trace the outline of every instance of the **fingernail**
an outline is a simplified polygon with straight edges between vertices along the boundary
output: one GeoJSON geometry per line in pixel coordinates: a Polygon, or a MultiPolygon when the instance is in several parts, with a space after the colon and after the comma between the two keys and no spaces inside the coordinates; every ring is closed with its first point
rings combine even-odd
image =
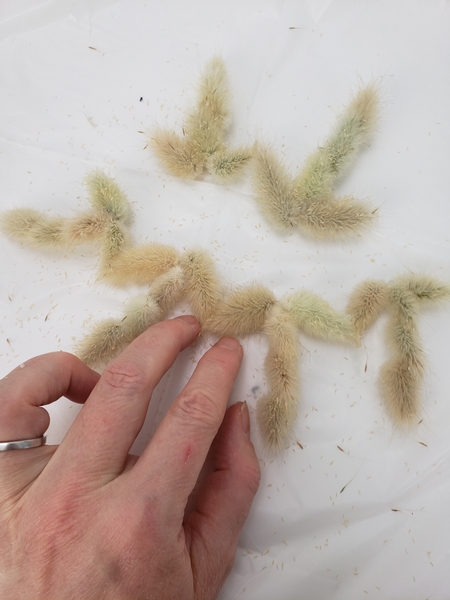
{"type": "Polygon", "coordinates": [[[226,338],[222,338],[217,342],[216,346],[224,348],[231,350],[233,350],[237,349],[240,345],[240,343],[237,339],[229,337],[224,337],[226,338]]]}
{"type": "Polygon", "coordinates": [[[180,315],[182,316],[175,317],[174,320],[180,320],[188,324],[193,325],[199,325],[198,321],[195,316],[191,315],[180,315]]]}
{"type": "Polygon", "coordinates": [[[244,432],[248,437],[250,433],[250,421],[248,407],[247,403],[244,401],[242,404],[240,411],[241,420],[242,428],[244,432]]]}

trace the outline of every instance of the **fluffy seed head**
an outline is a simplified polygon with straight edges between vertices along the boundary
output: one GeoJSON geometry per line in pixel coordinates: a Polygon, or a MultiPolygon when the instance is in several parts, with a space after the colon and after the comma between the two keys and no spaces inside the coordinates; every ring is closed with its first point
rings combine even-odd
{"type": "Polygon", "coordinates": [[[388,412],[395,423],[399,426],[410,425],[417,421],[420,414],[420,395],[423,373],[422,369],[418,366],[412,363],[403,357],[397,357],[387,362],[381,367],[380,374],[380,380],[381,392],[388,412]]]}
{"type": "Polygon", "coordinates": [[[129,342],[123,325],[112,319],[108,319],[96,325],[92,332],[83,339],[78,346],[76,353],[82,361],[92,368],[100,367],[106,364],[124,349],[129,342]]]}
{"type": "Polygon", "coordinates": [[[265,362],[265,366],[269,390],[268,394],[258,402],[257,417],[260,430],[268,448],[276,453],[287,445],[297,416],[299,390],[298,373],[298,335],[291,316],[278,305],[274,305],[270,310],[264,327],[269,343],[269,349],[265,362]]]}
{"type": "Polygon", "coordinates": [[[161,275],[155,280],[151,286],[150,291],[151,296],[159,307],[164,315],[178,302],[180,301],[185,289],[184,273],[180,266],[176,266],[161,275]]]}
{"type": "Polygon", "coordinates": [[[63,231],[64,219],[59,217],[48,217],[42,213],[33,209],[23,208],[6,211],[2,214],[0,224],[1,231],[10,238],[31,247],[48,250],[55,250],[67,247],[67,241],[63,235],[63,231]]]}
{"type": "Polygon", "coordinates": [[[367,280],[358,285],[354,290],[351,295],[347,311],[352,319],[353,325],[358,336],[359,336],[375,323],[375,322],[386,308],[388,303],[389,291],[387,284],[381,281],[367,280]]]}
{"type": "Polygon", "coordinates": [[[305,164],[300,173],[294,180],[293,185],[294,193],[300,202],[315,200],[319,200],[331,194],[332,184],[334,177],[330,163],[322,149],[320,149],[306,159],[305,164]]]}
{"type": "Polygon", "coordinates": [[[225,63],[220,57],[213,57],[206,65],[201,77],[196,106],[188,115],[185,126],[186,135],[192,142],[194,147],[203,155],[208,156],[220,149],[222,137],[228,124],[230,101],[225,63]]]}
{"type": "Polygon", "coordinates": [[[209,254],[202,250],[192,250],[185,253],[179,262],[185,276],[186,296],[194,314],[198,318],[201,323],[207,322],[211,317],[220,297],[221,290],[214,263],[209,254]]]}
{"type": "Polygon", "coordinates": [[[257,145],[254,149],[254,158],[253,162],[254,170],[254,188],[256,199],[268,221],[278,228],[283,229],[294,227],[299,221],[301,210],[300,204],[292,192],[292,185],[290,176],[283,165],[279,161],[274,152],[270,149],[266,147],[257,145]]]}
{"type": "Polygon", "coordinates": [[[103,260],[109,264],[122,252],[128,241],[129,237],[127,231],[120,225],[118,221],[112,221],[105,231],[103,241],[103,260]]]}
{"type": "Polygon", "coordinates": [[[316,201],[309,202],[303,204],[298,218],[299,228],[301,229],[316,239],[341,239],[354,236],[363,232],[374,219],[375,212],[367,205],[351,197],[346,197],[335,199],[329,196],[316,201]]]}
{"type": "Polygon", "coordinates": [[[106,211],[112,219],[121,221],[126,225],[131,224],[131,212],[127,198],[114,180],[101,171],[95,171],[86,177],[86,184],[89,191],[91,203],[94,208],[106,211]]]}
{"type": "Polygon", "coordinates": [[[406,289],[413,293],[420,302],[420,304],[433,303],[448,299],[450,296],[450,286],[428,276],[424,275],[407,275],[397,279],[395,282],[395,286],[401,289],[406,289]]]}
{"type": "Polygon", "coordinates": [[[161,165],[174,175],[183,179],[194,179],[203,172],[205,162],[204,158],[192,142],[190,138],[186,137],[182,137],[171,131],[157,128],[153,131],[149,140],[149,144],[161,165]]]}
{"type": "Polygon", "coordinates": [[[106,229],[110,223],[110,219],[106,211],[102,211],[98,210],[94,211],[93,210],[82,213],[74,218],[66,219],[63,226],[63,236],[69,245],[75,245],[96,240],[101,239],[106,229]]]}
{"type": "Polygon", "coordinates": [[[119,324],[123,329],[125,343],[130,343],[145,331],[152,325],[160,321],[163,316],[161,308],[150,294],[146,296],[138,296],[133,298],[128,304],[125,310],[125,315],[119,324]]]}
{"type": "Polygon", "coordinates": [[[212,155],[208,161],[208,169],[214,180],[221,184],[229,182],[238,176],[249,162],[252,156],[251,150],[247,148],[240,148],[233,150],[223,148],[212,155]]]}
{"type": "Polygon", "coordinates": [[[282,307],[291,315],[295,325],[307,334],[317,338],[339,342],[355,342],[355,333],[349,316],[337,312],[324,300],[318,296],[308,291],[298,291],[284,298],[281,302],[282,307]]]}
{"type": "Polygon", "coordinates": [[[332,173],[336,175],[340,174],[349,163],[361,145],[367,142],[375,127],[378,118],[379,108],[379,96],[377,87],[372,83],[359,91],[348,107],[341,116],[338,121],[335,131],[323,147],[323,151],[330,165],[332,173]]]}
{"type": "Polygon", "coordinates": [[[275,298],[272,292],[259,284],[253,284],[253,285],[241,288],[229,294],[221,301],[217,305],[213,315],[209,321],[205,324],[205,328],[221,336],[240,336],[260,332],[266,319],[267,312],[275,302],[275,298]]]}
{"type": "Polygon", "coordinates": [[[376,86],[372,84],[359,91],[349,106],[339,118],[333,133],[327,141],[306,159],[304,167],[294,181],[295,194],[302,200],[319,200],[330,195],[334,179],[340,174],[351,161],[361,145],[367,142],[375,127],[379,110],[379,94],[376,86]]]}
{"type": "Polygon", "coordinates": [[[179,258],[179,253],[172,247],[167,245],[155,243],[151,243],[135,247],[126,247],[117,255],[110,259],[108,263],[103,265],[101,270],[100,277],[106,279],[110,282],[116,285],[137,284],[147,284],[153,281],[157,277],[161,275],[177,265],[179,258]]]}

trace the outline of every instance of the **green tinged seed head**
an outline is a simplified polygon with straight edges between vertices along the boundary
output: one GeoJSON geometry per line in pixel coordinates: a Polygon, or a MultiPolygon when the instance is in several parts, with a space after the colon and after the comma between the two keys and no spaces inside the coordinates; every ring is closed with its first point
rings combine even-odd
{"type": "Polygon", "coordinates": [[[86,183],[89,191],[91,203],[95,209],[100,209],[105,211],[114,220],[122,221],[126,225],[131,224],[131,212],[126,195],[121,190],[115,180],[109,177],[103,172],[98,170],[90,174],[86,179],[86,183]]]}
{"type": "Polygon", "coordinates": [[[355,342],[355,332],[350,317],[347,315],[338,313],[324,300],[318,296],[308,291],[299,291],[284,298],[280,303],[285,310],[290,313],[296,326],[311,336],[331,341],[346,342],[355,342]]]}

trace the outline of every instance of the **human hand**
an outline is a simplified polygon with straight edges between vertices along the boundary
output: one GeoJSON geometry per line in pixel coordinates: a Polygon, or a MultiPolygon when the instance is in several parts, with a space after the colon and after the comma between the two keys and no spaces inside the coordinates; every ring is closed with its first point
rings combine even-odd
{"type": "Polygon", "coordinates": [[[196,338],[200,328],[194,317],[182,317],[151,326],[99,375],[69,353],[50,353],[32,359],[0,381],[0,441],[40,437],[49,425],[49,415],[41,406],[63,397],[85,404],[60,445],[0,452],[0,597],[4,600],[20,599],[203,600],[215,598],[233,563],[238,537],[259,484],[259,465],[250,439],[247,404],[237,403],[225,412],[227,400],[242,360],[242,347],[230,337],[220,341],[203,356],[189,382],[170,408],[141,457],[130,456],[129,451],[144,421],[152,391],[180,352],[196,338]],[[208,453],[214,469],[199,486],[192,510],[185,509],[208,453]]]}

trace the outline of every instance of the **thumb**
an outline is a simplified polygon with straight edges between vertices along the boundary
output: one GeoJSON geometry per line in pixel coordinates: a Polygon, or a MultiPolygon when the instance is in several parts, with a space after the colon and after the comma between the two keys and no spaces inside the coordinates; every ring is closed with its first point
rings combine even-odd
{"type": "Polygon", "coordinates": [[[239,535],[247,517],[260,480],[260,470],[258,460],[249,437],[250,426],[248,409],[246,403],[237,403],[228,409],[211,448],[213,471],[206,479],[198,491],[196,505],[184,523],[187,548],[190,554],[194,573],[198,579],[194,582],[197,598],[211,597],[211,593],[220,589],[233,564],[239,535]]]}

